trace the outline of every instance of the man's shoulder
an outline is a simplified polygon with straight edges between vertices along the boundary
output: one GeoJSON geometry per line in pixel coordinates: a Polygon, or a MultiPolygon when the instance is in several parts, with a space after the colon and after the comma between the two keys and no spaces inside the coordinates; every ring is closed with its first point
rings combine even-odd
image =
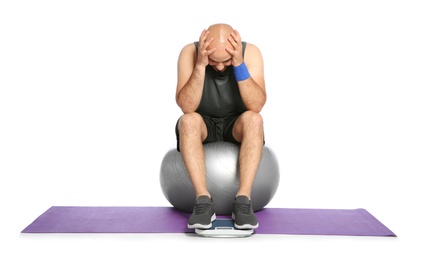
{"type": "Polygon", "coordinates": [[[184,52],[194,52],[196,50],[196,46],[194,42],[190,43],[189,43],[184,46],[181,51],[184,52]]]}
{"type": "Polygon", "coordinates": [[[247,43],[245,49],[245,53],[250,54],[248,55],[253,55],[255,54],[260,55],[260,49],[255,45],[251,43],[247,43]]]}
{"type": "Polygon", "coordinates": [[[195,48],[194,43],[190,43],[185,45],[184,45],[181,50],[179,54],[179,57],[182,58],[182,57],[187,58],[195,55],[195,48]]]}
{"type": "Polygon", "coordinates": [[[244,42],[247,50],[247,48],[250,49],[255,50],[259,48],[256,46],[256,45],[249,42],[244,42]]]}

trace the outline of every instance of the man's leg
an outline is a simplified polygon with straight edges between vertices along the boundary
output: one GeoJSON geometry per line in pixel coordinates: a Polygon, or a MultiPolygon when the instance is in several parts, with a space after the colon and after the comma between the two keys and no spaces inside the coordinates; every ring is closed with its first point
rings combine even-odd
{"type": "Polygon", "coordinates": [[[180,151],[188,173],[189,173],[195,192],[197,198],[201,195],[205,195],[210,196],[206,183],[206,178],[204,154],[204,150],[202,142],[207,136],[206,126],[201,116],[196,113],[190,113],[182,116],[179,121],[178,125],[180,144],[180,151]]]}
{"type": "Polygon", "coordinates": [[[240,183],[239,189],[236,195],[245,195],[251,200],[251,196],[252,188],[254,181],[261,159],[264,146],[264,141],[263,120],[260,114],[255,112],[247,111],[238,118],[233,128],[233,135],[236,140],[240,142],[239,161],[240,183]]]}
{"type": "Polygon", "coordinates": [[[209,192],[207,188],[206,177],[203,142],[207,135],[207,128],[201,116],[196,113],[190,113],[182,116],[179,121],[178,126],[180,146],[180,151],[188,173],[189,173],[196,196],[196,202],[188,222],[188,228],[198,228],[207,229],[212,226],[212,221],[216,218],[214,205],[209,192]]]}
{"type": "Polygon", "coordinates": [[[258,227],[258,223],[253,211],[251,201],[252,188],[261,159],[264,145],[264,139],[263,120],[260,114],[255,112],[247,111],[238,118],[233,128],[233,135],[235,139],[241,143],[239,154],[239,187],[236,198],[233,204],[233,219],[234,217],[236,227],[246,229],[258,227]]]}

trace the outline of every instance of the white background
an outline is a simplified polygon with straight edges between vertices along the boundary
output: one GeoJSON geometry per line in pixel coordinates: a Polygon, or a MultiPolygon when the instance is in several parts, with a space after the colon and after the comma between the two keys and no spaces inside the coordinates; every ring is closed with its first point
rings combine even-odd
{"type": "Polygon", "coordinates": [[[243,258],[264,257],[293,259],[420,259],[420,212],[419,207],[421,162],[421,10],[419,1],[326,1],[169,1],[0,1],[0,187],[1,213],[0,230],[2,259],[138,259],[145,257],[243,258]],[[184,45],[198,39],[201,30],[216,22],[229,23],[239,31],[243,40],[258,45],[264,57],[268,100],[263,112],[267,144],[278,155],[281,177],[278,191],[267,207],[366,209],[396,234],[398,238],[322,236],[258,235],[243,239],[205,239],[179,234],[59,235],[23,235],[20,231],[51,206],[170,206],[160,190],[159,175],[161,160],[167,151],[175,147],[174,125],[181,112],[175,103],[176,65],[179,52],[184,45]]]}

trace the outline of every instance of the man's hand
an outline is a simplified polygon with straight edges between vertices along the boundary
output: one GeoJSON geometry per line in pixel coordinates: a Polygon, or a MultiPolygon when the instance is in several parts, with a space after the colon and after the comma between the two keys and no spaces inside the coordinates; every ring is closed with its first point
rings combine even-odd
{"type": "Polygon", "coordinates": [[[243,63],[242,50],[242,45],[241,38],[237,30],[233,30],[235,31],[231,32],[230,36],[228,39],[228,40],[231,44],[233,47],[233,49],[226,47],[226,51],[232,55],[232,65],[234,66],[238,66],[242,64],[243,63]]]}
{"type": "Polygon", "coordinates": [[[216,48],[211,49],[207,51],[208,46],[212,43],[213,39],[213,37],[212,37],[208,39],[208,37],[209,31],[205,29],[206,30],[203,30],[199,39],[198,50],[198,55],[196,63],[197,66],[206,67],[209,63],[209,55],[213,54],[216,50],[216,48]]]}

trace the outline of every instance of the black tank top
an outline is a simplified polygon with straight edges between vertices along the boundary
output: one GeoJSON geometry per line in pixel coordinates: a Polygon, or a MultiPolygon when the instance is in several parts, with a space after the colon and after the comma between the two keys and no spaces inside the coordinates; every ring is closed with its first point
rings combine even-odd
{"type": "MultiPolygon", "coordinates": [[[[208,65],[206,68],[203,91],[201,100],[196,112],[202,115],[220,118],[242,113],[246,111],[246,108],[242,100],[233,70],[233,66],[229,66],[222,72],[216,71],[212,66],[208,65]]],[[[242,42],[243,48],[243,58],[246,46],[246,42],[242,42]]],[[[198,47],[198,42],[195,41],[196,51],[198,47]]]]}

